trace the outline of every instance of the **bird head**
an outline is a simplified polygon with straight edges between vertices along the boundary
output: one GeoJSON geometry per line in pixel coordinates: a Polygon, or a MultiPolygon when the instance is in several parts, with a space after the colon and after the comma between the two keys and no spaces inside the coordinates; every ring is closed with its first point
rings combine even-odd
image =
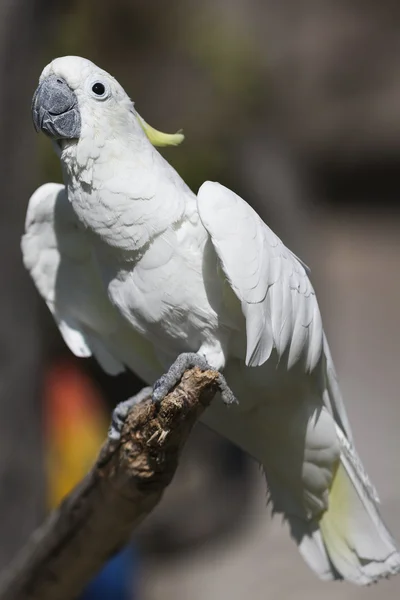
{"type": "Polygon", "coordinates": [[[60,145],[63,140],[79,140],[87,128],[91,129],[92,137],[106,128],[113,132],[123,131],[134,135],[143,131],[154,146],[178,145],[184,138],[183,133],[166,134],[156,130],[146,123],[136,111],[132,102],[120,84],[109,74],[90,61],[80,57],[68,56],[53,60],[42,72],[32,102],[32,117],[36,131],[41,130],[60,145]]]}

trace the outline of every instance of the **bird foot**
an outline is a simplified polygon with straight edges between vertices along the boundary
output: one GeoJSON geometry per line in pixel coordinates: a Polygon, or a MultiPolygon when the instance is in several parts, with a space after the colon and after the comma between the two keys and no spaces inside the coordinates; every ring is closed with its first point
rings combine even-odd
{"type": "MultiPolygon", "coordinates": [[[[162,376],[154,383],[152,397],[153,402],[160,402],[175,386],[181,379],[185,371],[194,367],[199,367],[202,371],[211,370],[215,370],[207,362],[205,358],[195,353],[181,353],[169,369],[167,373],[162,376]]],[[[219,373],[217,382],[219,386],[221,397],[224,403],[228,405],[233,404],[238,402],[232,391],[229,387],[224,376],[219,373]]]]}
{"type": "Polygon", "coordinates": [[[126,400],[119,403],[113,411],[111,423],[108,434],[108,438],[113,441],[119,441],[124,423],[128,414],[132,407],[151,397],[152,393],[152,387],[145,387],[136,395],[126,400]]]}

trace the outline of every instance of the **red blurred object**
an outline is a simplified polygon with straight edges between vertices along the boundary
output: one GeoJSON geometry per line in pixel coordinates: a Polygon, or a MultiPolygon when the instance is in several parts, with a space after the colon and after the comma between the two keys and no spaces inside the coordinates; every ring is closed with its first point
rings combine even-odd
{"type": "Polygon", "coordinates": [[[90,377],[84,371],[77,360],[62,358],[52,364],[45,378],[45,400],[46,450],[48,481],[48,502],[51,509],[58,504],[61,500],[85,475],[94,461],[107,432],[109,417],[102,394],[90,377]]]}

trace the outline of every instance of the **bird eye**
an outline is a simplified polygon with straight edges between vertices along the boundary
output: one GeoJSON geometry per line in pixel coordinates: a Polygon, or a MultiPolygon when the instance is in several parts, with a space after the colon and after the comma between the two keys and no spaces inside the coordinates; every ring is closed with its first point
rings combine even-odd
{"type": "Polygon", "coordinates": [[[100,82],[95,82],[97,83],[93,84],[92,89],[93,93],[97,95],[98,96],[103,96],[105,93],[105,85],[100,82]]]}
{"type": "Polygon", "coordinates": [[[109,87],[106,82],[98,81],[92,81],[93,82],[89,82],[89,89],[93,97],[98,100],[105,100],[110,95],[110,91],[109,87]]]}

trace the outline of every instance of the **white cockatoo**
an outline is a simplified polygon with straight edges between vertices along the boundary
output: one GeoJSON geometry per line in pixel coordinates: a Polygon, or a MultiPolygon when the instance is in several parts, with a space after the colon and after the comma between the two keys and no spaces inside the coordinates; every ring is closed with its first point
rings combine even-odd
{"type": "Polygon", "coordinates": [[[78,356],[94,355],[105,370],[113,375],[128,367],[151,385],[174,363],[173,367],[155,388],[154,399],[167,392],[188,364],[210,365],[225,375],[221,381],[223,402],[216,398],[202,420],[257,459],[263,466],[274,511],[283,514],[304,559],[322,579],[342,579],[365,585],[400,571],[400,555],[379,514],[377,494],[357,456],[320,315],[318,304],[305,266],[281,241],[242,198],[218,183],[205,182],[195,195],[153,146],[180,143],[180,134],[168,136],[154,130],[139,116],[120,83],[91,62],[79,57],[62,57],[53,61],[43,70],[32,104],[34,125],[50,137],[61,160],[64,184],[45,184],[30,198],[22,246],[24,262],[54,317],[68,347],[78,356]]]}

